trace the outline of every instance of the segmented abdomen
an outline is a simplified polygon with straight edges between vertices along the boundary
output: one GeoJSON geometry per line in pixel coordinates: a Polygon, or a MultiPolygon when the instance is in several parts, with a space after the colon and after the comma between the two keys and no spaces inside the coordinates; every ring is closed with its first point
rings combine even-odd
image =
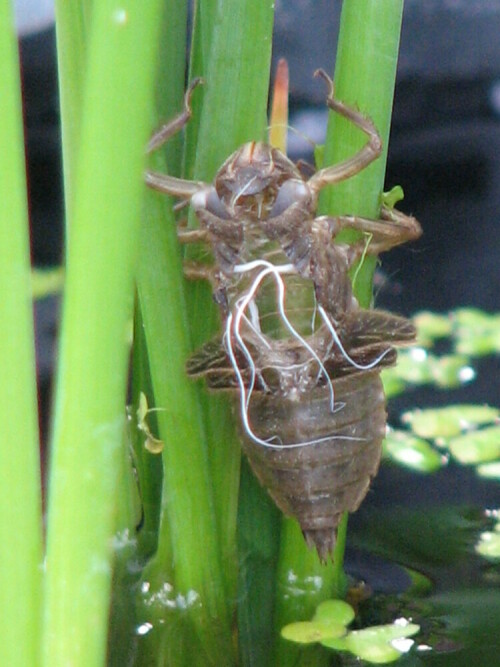
{"type": "Polygon", "coordinates": [[[335,404],[333,414],[331,410],[331,395],[328,386],[318,387],[294,400],[260,392],[254,394],[249,406],[249,420],[255,435],[264,440],[278,436],[284,446],[266,447],[255,442],[242,433],[243,447],[256,475],[284,513],[297,518],[309,547],[315,546],[321,559],[326,560],[335,543],[336,530],[343,512],[354,512],[365,497],[371,481],[378,469],[385,430],[386,413],[384,392],[378,371],[363,371],[333,381],[335,404]],[[301,442],[303,446],[287,447],[301,442]]]}

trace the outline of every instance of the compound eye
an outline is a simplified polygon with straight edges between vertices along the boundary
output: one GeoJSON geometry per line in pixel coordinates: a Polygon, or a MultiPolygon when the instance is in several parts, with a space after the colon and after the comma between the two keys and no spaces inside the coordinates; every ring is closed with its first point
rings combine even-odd
{"type": "Polygon", "coordinates": [[[309,190],[307,186],[303,181],[291,179],[284,182],[280,188],[277,195],[273,206],[269,214],[270,219],[279,215],[280,215],[292,205],[310,196],[309,190]]]}
{"type": "Polygon", "coordinates": [[[192,196],[191,201],[193,207],[195,211],[206,210],[218,218],[225,219],[229,219],[230,217],[225,206],[217,194],[215,187],[209,187],[211,188],[204,189],[197,192],[192,196]]]}

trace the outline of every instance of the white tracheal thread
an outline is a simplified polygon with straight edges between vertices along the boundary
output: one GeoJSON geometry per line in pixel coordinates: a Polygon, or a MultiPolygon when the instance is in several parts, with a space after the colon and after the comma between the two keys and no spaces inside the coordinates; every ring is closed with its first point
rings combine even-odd
{"type": "Polygon", "coordinates": [[[360,370],[370,370],[379,364],[385,356],[389,353],[391,349],[390,347],[385,350],[373,361],[365,365],[356,363],[348,354],[343,346],[341,341],[330,319],[322,306],[318,304],[318,310],[323,320],[330,332],[334,341],[340,350],[341,353],[344,357],[351,365],[360,370]]]}
{"type": "MultiPolygon", "coordinates": [[[[294,273],[296,268],[291,264],[276,266],[265,260],[257,260],[244,264],[235,266],[235,272],[240,273],[251,271],[260,266],[265,267],[257,276],[246,294],[236,301],[235,307],[236,313],[234,332],[235,337],[251,366],[252,378],[251,387],[246,400],[247,409],[254,384],[256,372],[255,364],[242,337],[239,332],[241,320],[244,316],[246,322],[245,311],[253,303],[253,316],[258,316],[258,310],[253,298],[261,282],[267,275],[271,274],[275,277],[278,288],[278,308],[283,321],[291,333],[309,352],[318,363],[320,368],[320,373],[323,373],[329,386],[331,399],[331,410],[334,411],[334,397],[333,386],[324,366],[315,351],[295,329],[286,315],[284,307],[285,295],[285,286],[280,274],[285,273],[294,273]]],[[[292,365],[284,368],[289,370],[298,366],[292,365]]],[[[233,344],[229,335],[229,345],[233,344]]],[[[271,346],[266,342],[267,348],[271,346]]],[[[229,330],[226,324],[226,332],[229,330]]]]}
{"type": "MultiPolygon", "coordinates": [[[[276,266],[264,260],[256,260],[233,267],[235,273],[244,273],[252,271],[257,268],[263,267],[256,277],[247,293],[236,301],[234,311],[230,313],[227,319],[224,337],[231,363],[235,372],[240,390],[240,403],[241,417],[244,429],[247,434],[255,443],[269,448],[280,449],[288,449],[313,445],[330,440],[339,439],[359,441],[364,439],[353,436],[343,435],[330,435],[309,441],[286,444],[281,443],[279,436],[273,436],[267,440],[260,439],[253,431],[249,422],[248,411],[251,395],[254,388],[256,376],[256,368],[255,363],[240,333],[242,319],[249,323],[252,327],[264,341],[267,347],[271,347],[259,333],[258,313],[254,300],[255,293],[265,277],[272,274],[278,287],[278,306],[280,315],[285,325],[291,333],[309,352],[319,365],[320,373],[324,374],[330,390],[330,407],[332,413],[344,407],[335,408],[334,393],[333,385],[321,360],[312,348],[296,330],[287,318],[284,307],[285,295],[285,285],[280,274],[297,272],[293,264],[285,264],[276,266]],[[251,372],[251,379],[248,392],[233,349],[233,336],[249,364],[251,372]],[[246,317],[245,311],[248,307],[251,311],[250,320],[246,317]],[[278,440],[281,444],[273,444],[273,440],[278,440]]],[[[350,359],[340,342],[332,324],[329,320],[326,324],[345,357],[358,368],[364,368],[350,359]]],[[[327,313],[319,306],[321,316],[325,319],[327,313]]],[[[367,366],[369,368],[376,364],[379,360],[367,366]]]]}

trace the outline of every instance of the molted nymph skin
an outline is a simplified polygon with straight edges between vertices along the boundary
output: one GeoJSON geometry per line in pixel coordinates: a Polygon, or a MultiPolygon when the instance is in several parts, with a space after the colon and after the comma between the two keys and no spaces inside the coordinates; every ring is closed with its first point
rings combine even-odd
{"type": "MultiPolygon", "coordinates": [[[[221,166],[212,184],[184,180],[148,171],[146,181],[152,187],[190,202],[200,223],[200,229],[177,231],[183,243],[205,243],[213,253],[214,265],[186,264],[186,277],[209,279],[222,316],[223,334],[201,347],[187,362],[188,375],[205,377],[210,389],[231,391],[236,397],[243,448],[257,477],[284,513],[298,520],[308,545],[316,548],[321,559],[325,561],[334,548],[336,531],[343,512],[354,512],[360,505],[379,466],[386,421],[385,400],[379,372],[396,361],[395,346],[412,344],[416,334],[411,321],[385,312],[360,308],[353,294],[349,271],[366,254],[377,254],[421,235],[418,221],[395,210],[382,207],[380,219],[374,220],[348,215],[315,217],[319,190],[357,174],[381,154],[379,134],[370,119],[334,98],[332,81],[320,71],[329,87],[328,108],[348,119],[367,135],[367,143],[353,156],[336,165],[323,168],[307,180],[286,155],[263,142],[249,142],[238,149],[221,166]],[[356,229],[362,238],[350,246],[336,241],[337,234],[344,228],[356,229]]],[[[184,112],[160,130],[149,143],[151,151],[188,122],[194,81],[186,95],[184,112]]]]}
{"type": "Polygon", "coordinates": [[[345,377],[334,382],[336,401],[340,408],[332,414],[330,407],[330,395],[327,387],[318,387],[308,394],[307,401],[285,399],[276,396],[260,395],[251,402],[249,417],[255,432],[263,441],[278,433],[284,444],[306,442],[312,438],[321,442],[298,448],[267,448],[257,444],[243,434],[243,448],[256,475],[285,515],[297,517],[308,546],[315,546],[321,559],[325,561],[334,546],[336,529],[344,511],[355,512],[367,493],[371,480],[378,470],[386,422],[385,399],[379,373],[371,371],[361,375],[345,377]]]}

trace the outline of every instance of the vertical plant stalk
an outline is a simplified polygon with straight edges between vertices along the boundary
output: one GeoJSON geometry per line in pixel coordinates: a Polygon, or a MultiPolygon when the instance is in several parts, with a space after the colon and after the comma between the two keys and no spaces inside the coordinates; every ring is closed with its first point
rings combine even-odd
{"type": "MultiPolygon", "coordinates": [[[[191,70],[202,74],[206,82],[203,92],[203,105],[197,133],[197,149],[194,155],[189,132],[186,157],[187,174],[193,164],[193,178],[211,181],[220,166],[234,150],[247,141],[263,139],[265,135],[271,52],[273,17],[273,3],[235,0],[214,4],[215,12],[208,12],[211,3],[202,3],[199,9],[201,22],[196,32],[200,36],[201,44],[192,53],[202,61],[192,60],[191,70]]],[[[242,535],[240,520],[242,516],[252,517],[254,504],[260,502],[252,492],[255,486],[243,484],[238,506],[240,474],[240,449],[227,398],[223,396],[210,396],[203,392],[201,397],[214,499],[214,507],[219,529],[221,558],[224,565],[227,595],[234,600],[238,599],[238,619],[241,620],[241,603],[245,605],[246,587],[236,593],[237,571],[236,528],[238,519],[239,539],[242,535]]],[[[199,312],[207,313],[202,326],[197,326],[192,339],[194,347],[207,340],[215,330],[220,330],[219,316],[216,312],[207,285],[189,285],[188,298],[188,312],[192,321],[199,322],[199,312]]],[[[246,653],[245,643],[252,639],[252,634],[241,633],[240,638],[240,656],[246,653]]],[[[250,554],[245,553],[242,557],[250,570],[252,566],[250,554]]],[[[268,534],[267,526],[261,529],[268,534]]],[[[267,606],[263,599],[262,608],[267,606]]]]}
{"type": "MultiPolygon", "coordinates": [[[[356,106],[372,118],[381,135],[384,148],[383,154],[376,162],[356,176],[333,187],[325,188],[320,198],[319,213],[333,215],[345,213],[377,218],[379,214],[384,177],[402,16],[403,0],[344,0],[342,11],[334,80],[336,97],[348,104],[356,106]]],[[[342,537],[334,553],[337,563],[324,569],[308,555],[300,532],[286,519],[282,533],[281,553],[278,572],[278,587],[276,621],[277,633],[286,622],[311,618],[311,600],[315,605],[323,599],[333,595],[344,596],[346,581],[342,568],[347,517],[343,518],[340,529],[342,537]],[[321,585],[309,595],[304,582],[312,582],[316,576],[321,585]],[[292,577],[296,594],[289,593],[292,577]]],[[[337,114],[330,114],[323,166],[339,162],[355,153],[367,141],[361,132],[337,114]]],[[[320,654],[303,653],[278,638],[276,646],[276,666],[324,665],[324,656],[320,654]]],[[[371,282],[376,260],[368,259],[357,274],[355,293],[362,307],[369,307],[371,300],[371,282]]],[[[341,239],[346,240],[354,237],[346,232],[341,239]]]]}
{"type": "MultiPolygon", "coordinates": [[[[163,241],[155,242],[153,225],[145,224],[141,238],[143,242],[139,254],[139,263],[136,278],[138,296],[135,317],[134,348],[132,366],[132,403],[135,414],[139,406],[140,393],[147,395],[150,406],[156,405],[151,384],[150,355],[165,353],[165,347],[179,347],[172,333],[178,329],[169,327],[168,322],[171,315],[183,312],[183,297],[181,288],[175,284],[174,292],[180,300],[174,309],[161,297],[156,300],[149,298],[149,290],[158,295],[164,289],[165,277],[163,260],[167,261],[167,274],[172,276],[174,264],[181,271],[178,258],[179,250],[176,242],[173,217],[170,208],[148,197],[144,207],[144,214],[147,219],[156,217],[162,226],[171,232],[172,248],[165,246],[163,241]],[[143,284],[141,279],[153,276],[155,284],[143,284]],[[158,346],[159,350],[148,350],[151,345],[158,346]],[[150,330],[149,323],[155,327],[154,331],[150,330]],[[153,312],[149,312],[148,307],[153,307],[153,312]]],[[[184,95],[187,29],[187,6],[184,0],[164,0],[156,78],[155,98],[151,111],[151,127],[173,117],[182,109],[184,95]]],[[[140,488],[144,511],[144,522],[139,533],[139,558],[144,559],[156,551],[162,488],[162,457],[151,455],[144,446],[145,434],[136,431],[134,440],[140,488]]],[[[159,151],[154,155],[158,162],[157,168],[180,177],[183,149],[182,132],[166,144],[163,151],[159,151]]],[[[168,379],[164,365],[160,361],[159,370],[168,385],[168,379]]],[[[156,433],[157,413],[148,415],[156,433]]],[[[179,284],[182,279],[178,274],[175,278],[179,284]]]]}
{"type": "Polygon", "coordinates": [[[121,465],[128,358],[127,325],[131,318],[135,255],[138,244],[145,143],[148,135],[148,103],[152,97],[160,1],[124,0],[119,7],[111,0],[104,0],[93,7],[91,36],[88,44],[79,149],[74,183],[71,187],[71,243],[68,249],[50,469],[44,619],[43,666],[66,665],[92,667],[105,664],[112,556],[112,537],[115,525],[118,475],[121,465]]]}
{"type": "MultiPolygon", "coordinates": [[[[160,438],[165,442],[163,492],[158,550],[144,573],[144,589],[154,594],[144,596],[143,613],[149,613],[154,629],[141,645],[141,656],[157,654],[159,661],[174,665],[231,665],[236,659],[231,625],[236,597],[236,513],[238,494],[240,452],[231,423],[227,402],[207,399],[204,388],[187,379],[185,362],[190,350],[190,338],[195,345],[208,338],[218,326],[208,285],[186,285],[183,280],[174,220],[158,203],[163,196],[151,193],[145,229],[143,256],[138,275],[139,294],[147,344],[160,438]],[[169,589],[173,599],[190,601],[183,609],[180,603],[167,612],[164,605],[155,605],[152,595],[169,589]]],[[[203,75],[206,84],[192,95],[195,114],[185,131],[190,137],[200,121],[195,109],[203,109],[199,149],[195,151],[186,150],[185,173],[210,181],[228,154],[247,137],[262,137],[265,121],[272,21],[272,6],[246,1],[227,0],[220,3],[203,3],[201,14],[205,22],[201,27],[197,16],[190,71],[203,75]]]]}
{"type": "MultiPolygon", "coordinates": [[[[404,0],[345,0],[342,11],[334,79],[336,96],[347,104],[356,106],[373,120],[382,139],[383,153],[375,162],[355,176],[333,187],[325,188],[320,199],[320,212],[332,215],[346,213],[374,218],[379,216],[384,182],[402,16],[404,0]]],[[[360,130],[336,114],[330,114],[324,157],[325,165],[335,163],[355,153],[366,140],[360,130]]],[[[369,307],[372,299],[372,277],[377,258],[367,258],[357,275],[354,291],[362,307],[369,307]]],[[[346,240],[352,239],[353,235],[346,233],[342,238],[346,240]]]]}
{"type": "Polygon", "coordinates": [[[27,207],[18,52],[10,0],[0,0],[0,98],[2,102],[2,121],[0,125],[0,319],[0,366],[2,370],[2,381],[0,385],[0,403],[2,442],[0,448],[0,549],[0,607],[3,612],[2,640],[0,644],[0,664],[24,667],[39,664],[42,539],[39,449],[33,326],[30,273],[29,232],[27,207]]]}
{"type": "Polygon", "coordinates": [[[84,74],[86,70],[86,42],[90,11],[89,0],[78,2],[68,2],[64,0],[56,0],[55,4],[56,20],[56,36],[58,63],[59,95],[61,114],[61,128],[63,159],[63,175],[65,197],[66,225],[71,218],[69,210],[69,205],[72,198],[72,187],[75,181],[74,172],[76,167],[77,151],[80,135],[81,112],[83,100],[84,74]]]}
{"type": "MultiPolygon", "coordinates": [[[[256,3],[251,0],[227,0],[213,5],[214,10],[209,14],[210,3],[200,6],[200,16],[205,22],[198,31],[203,45],[193,50],[194,55],[203,53],[203,76],[206,82],[203,91],[203,104],[199,127],[196,154],[188,153],[191,145],[187,144],[186,169],[190,173],[190,164],[194,164],[194,178],[211,181],[219,167],[234,150],[246,141],[263,138],[265,133],[273,22],[273,6],[271,2],[256,3]],[[207,26],[213,30],[207,35],[207,26]]],[[[209,396],[203,391],[201,398],[214,500],[214,507],[220,538],[221,559],[224,563],[227,595],[233,597],[236,591],[237,572],[236,531],[240,462],[240,450],[227,397],[209,396]]],[[[192,341],[194,348],[208,339],[220,326],[219,317],[214,308],[212,298],[206,284],[188,285],[187,296],[189,318],[198,325],[192,329],[192,341]],[[200,323],[200,313],[206,314],[200,323]]],[[[200,63],[192,62],[191,71],[199,71],[200,63]]]]}
{"type": "MultiPolygon", "coordinates": [[[[335,70],[335,92],[339,99],[358,108],[372,118],[382,139],[383,153],[375,162],[358,174],[335,187],[326,188],[320,201],[320,212],[332,215],[348,213],[375,219],[379,217],[385,174],[388,146],[404,0],[347,0],[343,5],[335,70]]],[[[355,153],[363,144],[365,140],[360,131],[338,115],[330,114],[324,157],[325,164],[333,164],[355,153]]],[[[372,280],[377,258],[365,258],[362,266],[355,273],[354,293],[362,307],[369,307],[372,300],[372,280]]],[[[357,233],[347,232],[340,239],[352,241],[357,233]]]]}

